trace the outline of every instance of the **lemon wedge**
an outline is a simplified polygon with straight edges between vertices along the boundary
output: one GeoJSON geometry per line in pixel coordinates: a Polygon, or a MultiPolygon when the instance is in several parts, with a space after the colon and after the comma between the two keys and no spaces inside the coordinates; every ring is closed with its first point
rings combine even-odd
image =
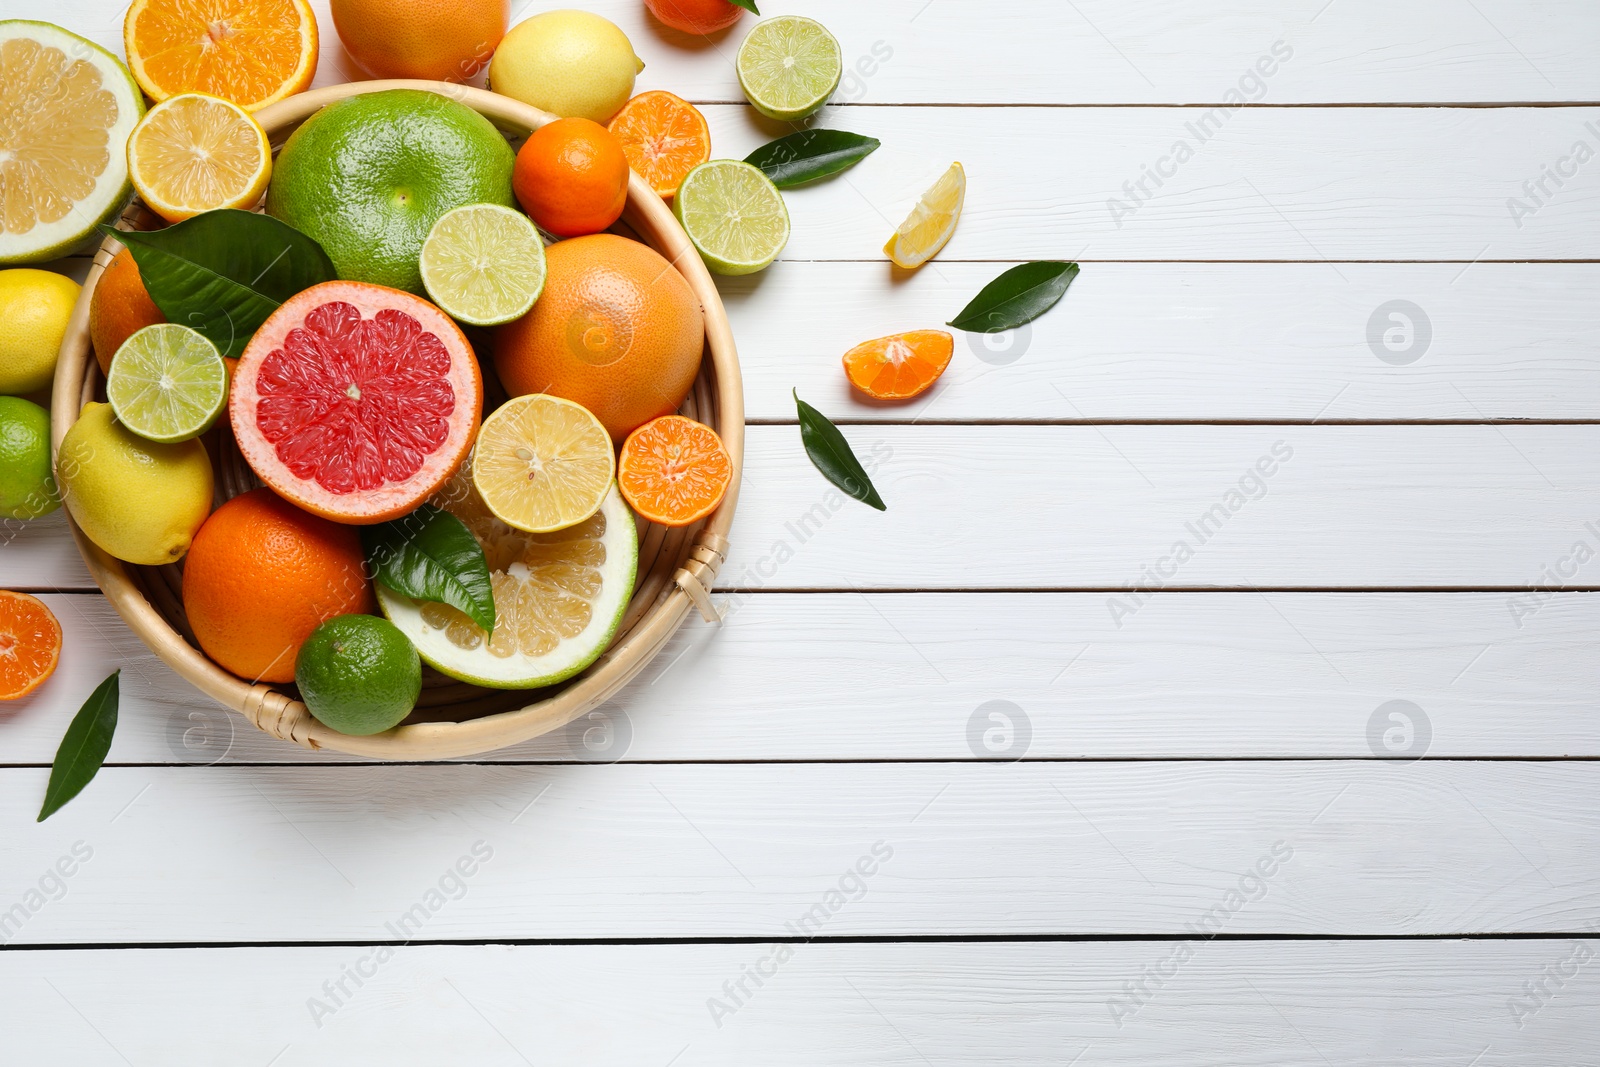
{"type": "Polygon", "coordinates": [[[956,162],[924,194],[908,217],[884,246],[884,251],[896,266],[906,269],[918,268],[938,253],[951,239],[961,216],[966,189],[966,177],[961,163],[956,162]]]}

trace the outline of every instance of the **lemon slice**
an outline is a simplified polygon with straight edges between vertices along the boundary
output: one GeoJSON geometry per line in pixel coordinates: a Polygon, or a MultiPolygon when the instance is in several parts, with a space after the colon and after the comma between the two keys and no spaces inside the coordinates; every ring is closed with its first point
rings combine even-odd
{"type": "Polygon", "coordinates": [[[190,440],[212,427],[228,401],[228,368],[214,343],[187,326],[166,323],[146,327],[133,334],[116,352],[106,383],[107,397],[118,420],[131,432],[153,442],[174,443],[190,440]]]}
{"type": "Polygon", "coordinates": [[[490,512],[465,472],[458,473],[430,502],[459,517],[481,544],[490,569],[497,623],[491,635],[457,609],[440,603],[415,601],[377,583],[380,610],[413,642],[423,660],[449,677],[493,688],[520,689],[555,684],[581,671],[601,655],[614,638],[633,592],[638,558],[637,525],[613,482],[599,510],[583,522],[553,533],[531,534],[507,526],[490,512]]]}
{"type": "Polygon", "coordinates": [[[741,161],[719,159],[697,166],[683,179],[673,203],[673,212],[712,273],[734,276],[749,274],[766,268],[786,246],[790,233],[790,220],[782,194],[760,169],[741,161]]]}
{"type": "Polygon", "coordinates": [[[0,20],[0,264],[38,263],[66,255],[95,235],[99,224],[114,219],[131,197],[125,143],[144,110],[143,98],[127,69],[112,55],[83,38],[41,21],[0,20]]]}
{"type": "Polygon", "coordinates": [[[961,216],[966,188],[966,180],[963,166],[956,161],[922,197],[911,213],[883,248],[895,266],[907,269],[918,268],[939,252],[951,239],[961,216]]]}
{"type": "Polygon", "coordinates": [[[501,205],[479,204],[457,208],[446,213],[434,224],[423,245],[420,263],[421,278],[430,297],[447,313],[461,322],[482,327],[510,323],[528,313],[544,289],[546,273],[544,244],[534,224],[522,213],[501,205]]]}
{"type": "Polygon", "coordinates": [[[741,44],[735,61],[739,80],[748,101],[764,116],[783,121],[796,121],[808,117],[822,107],[840,84],[843,69],[842,54],[838,41],[820,23],[802,16],[781,16],[758,23],[741,44]]]}
{"type": "Polygon", "coordinates": [[[545,394],[529,394],[508,400],[483,423],[472,458],[472,481],[490,512],[507,525],[526,532],[541,533],[564,529],[589,519],[601,506],[615,476],[615,452],[608,434],[597,418],[578,403],[545,394]]]}
{"type": "Polygon", "coordinates": [[[169,222],[178,222],[209,210],[224,208],[251,209],[261,200],[271,176],[272,158],[267,134],[245,109],[230,101],[200,93],[178,94],[153,107],[133,131],[126,150],[133,184],[146,205],[169,222]]]}

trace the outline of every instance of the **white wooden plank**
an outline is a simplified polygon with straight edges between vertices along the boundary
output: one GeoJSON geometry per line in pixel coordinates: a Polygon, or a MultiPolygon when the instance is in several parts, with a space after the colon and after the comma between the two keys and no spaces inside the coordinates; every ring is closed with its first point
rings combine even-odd
{"type": "MultiPolygon", "coordinates": [[[[850,73],[834,99],[840,103],[1215,103],[1238,96],[1266,103],[1586,101],[1600,100],[1600,80],[1590,59],[1600,45],[1600,23],[1584,0],[1548,0],[1533,11],[1513,0],[1481,0],[1467,10],[1446,0],[1414,0],[1400,7],[1375,0],[1297,0],[1291,3],[1192,3],[1158,0],[1134,8],[1104,0],[1062,4],[1039,0],[997,8],[970,0],[811,1],[802,12],[823,22],[838,37],[850,73]],[[1264,78],[1255,66],[1277,43],[1290,54],[1264,78]]],[[[732,55],[755,18],[707,41],[688,38],[655,23],[636,0],[592,0],[584,5],[622,26],[647,65],[637,82],[640,89],[664,88],[698,101],[741,101],[732,55]]],[[[50,17],[121,55],[122,5],[106,0],[55,0],[50,17]]],[[[317,85],[361,78],[338,43],[326,0],[312,0],[324,37],[317,85]]],[[[17,0],[7,0],[5,18],[33,15],[17,0]]],[[[515,22],[549,5],[511,5],[515,22]]]]}
{"type": "Polygon", "coordinates": [[[749,418],[793,420],[792,389],[836,416],[860,420],[1105,420],[1592,419],[1600,396],[1600,310],[1590,295],[1600,284],[1600,267],[1587,264],[1415,264],[1341,264],[1342,281],[1321,264],[1086,264],[1061,306],[1020,331],[994,335],[956,333],[956,355],[939,384],[916,400],[883,405],[850,389],[839,362],[844,352],[861,341],[906,329],[940,328],[1008,264],[944,263],[903,280],[891,279],[880,263],[779,262],[767,275],[718,281],[740,349],[749,418]]]}
{"type": "Polygon", "coordinates": [[[284,1067],[345,1062],[555,1063],[744,1065],[895,1064],[907,1067],[1082,1064],[1314,1067],[1410,1067],[1426,1058],[1461,1064],[1489,1049],[1482,1062],[1536,1066],[1585,1063],[1593,1044],[1593,937],[1579,939],[1392,942],[1189,942],[1185,959],[1174,961],[1175,943],[808,944],[780,948],[770,945],[408,946],[383,957],[374,947],[49,951],[0,954],[0,986],[9,1007],[8,1047],[19,1062],[158,1063],[174,1067],[269,1063],[284,1067]],[[1127,1015],[1123,982],[1143,981],[1152,994],[1127,1015]],[[1549,995],[1530,1001],[1522,983],[1543,979],[1549,995]],[[1156,985],[1141,976],[1146,966],[1176,972],[1156,985]],[[758,985],[743,975],[759,965],[770,974],[758,985]],[[1537,1009],[1516,1017],[1506,1005],[1526,1001],[1537,1009]],[[722,989],[743,979],[747,995],[722,989]],[[361,967],[360,986],[343,972],[361,967]],[[733,1009],[713,1017],[711,1001],[733,1009]]]}
{"type": "MultiPolygon", "coordinates": [[[[881,245],[952,159],[964,163],[969,183],[962,221],[949,245],[926,270],[961,259],[1216,260],[1447,260],[1594,259],[1600,247],[1600,185],[1589,176],[1600,153],[1600,108],[1307,108],[1216,110],[1148,108],[1022,108],[860,107],[828,114],[824,124],[875,135],[884,145],[849,173],[785,195],[794,227],[784,258],[799,260],[860,259],[883,263],[881,245]],[[1543,177],[1542,167],[1559,165],[1567,174],[1560,189],[1543,177]],[[1545,181],[1544,195],[1524,191],[1523,182],[1545,181]],[[1514,197],[1525,205],[1515,219],[1507,203],[1514,197]],[[1146,179],[1146,167],[1164,170],[1165,178],[1146,179]]],[[[740,157],[789,128],[762,119],[745,106],[706,107],[716,155],[740,157]]],[[[1342,266],[1324,266],[1320,285],[1346,285],[1342,266]]]]}
{"type": "Polygon", "coordinates": [[[95,589],[67,525],[64,508],[44,517],[32,520],[0,519],[0,587],[16,589],[95,589]]]}
{"type": "MultiPolygon", "coordinates": [[[[1120,630],[1111,623],[1102,594],[1006,594],[816,595],[765,594],[740,598],[721,629],[691,619],[643,676],[591,720],[485,758],[497,761],[818,760],[841,759],[1371,757],[1600,756],[1600,663],[1589,653],[1600,626],[1600,595],[1564,594],[1538,598],[1509,594],[1161,594],[1120,630]]],[[[0,723],[4,763],[50,763],[68,719],[102,677],[122,668],[122,710],[111,763],[326,762],[336,758],[273,739],[200,695],[154,658],[99,596],[47,596],[66,632],[63,665],[36,695],[5,707],[0,723]]]]}
{"type": "MultiPolygon", "coordinates": [[[[1570,931],[1600,920],[1600,765],[1584,762],[1429,761],[833,764],[105,768],[86,791],[43,824],[19,824],[3,843],[0,901],[15,901],[78,840],[94,850],[64,898],[30,914],[11,940],[31,944],[383,939],[419,896],[479,840],[488,851],[466,896],[427,918],[426,939],[622,937],[786,936],[859,858],[878,852],[869,892],[825,918],[828,935],[1182,933],[1241,883],[1257,899],[1224,917],[1228,933],[1431,934],[1570,931]]],[[[24,820],[43,794],[45,769],[0,770],[0,807],[24,820]]]]}
{"type": "MultiPolygon", "coordinates": [[[[720,586],[731,589],[1022,588],[1126,589],[1228,587],[1536,587],[1579,539],[1593,539],[1594,489],[1600,482],[1600,428],[1593,425],[1458,425],[1268,426],[896,425],[847,427],[847,435],[890,507],[883,514],[842,498],[810,464],[793,426],[752,426],[747,435],[746,477],[720,586]]],[[[89,587],[56,518],[27,525],[0,557],[0,586],[89,587]]]]}

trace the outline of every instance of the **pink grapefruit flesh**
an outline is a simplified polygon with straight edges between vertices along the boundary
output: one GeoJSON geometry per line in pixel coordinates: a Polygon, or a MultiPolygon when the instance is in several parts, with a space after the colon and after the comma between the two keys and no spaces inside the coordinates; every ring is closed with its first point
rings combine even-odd
{"type": "Polygon", "coordinates": [[[451,477],[466,456],[477,434],[483,385],[472,347],[452,320],[432,304],[408,293],[369,283],[334,281],[309,288],[282,305],[258,330],[240,358],[230,397],[230,418],[241,453],[257,476],[278,494],[307,511],[340,522],[362,525],[386,521],[414,510],[451,477]]]}

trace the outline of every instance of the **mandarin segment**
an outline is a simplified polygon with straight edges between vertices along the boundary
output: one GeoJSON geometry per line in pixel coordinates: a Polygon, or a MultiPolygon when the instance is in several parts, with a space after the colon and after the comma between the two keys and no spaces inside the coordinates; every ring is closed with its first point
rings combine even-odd
{"type": "Polygon", "coordinates": [[[0,590],[0,700],[16,699],[30,694],[52,675],[58,665],[62,644],[62,634],[58,621],[46,605],[36,597],[23,593],[0,590]]]}
{"type": "Polygon", "coordinates": [[[891,335],[862,343],[846,352],[842,361],[848,378],[855,388],[875,399],[892,400],[914,397],[929,388],[944,372],[952,359],[954,340],[948,332],[933,330],[921,330],[891,335]]]}

